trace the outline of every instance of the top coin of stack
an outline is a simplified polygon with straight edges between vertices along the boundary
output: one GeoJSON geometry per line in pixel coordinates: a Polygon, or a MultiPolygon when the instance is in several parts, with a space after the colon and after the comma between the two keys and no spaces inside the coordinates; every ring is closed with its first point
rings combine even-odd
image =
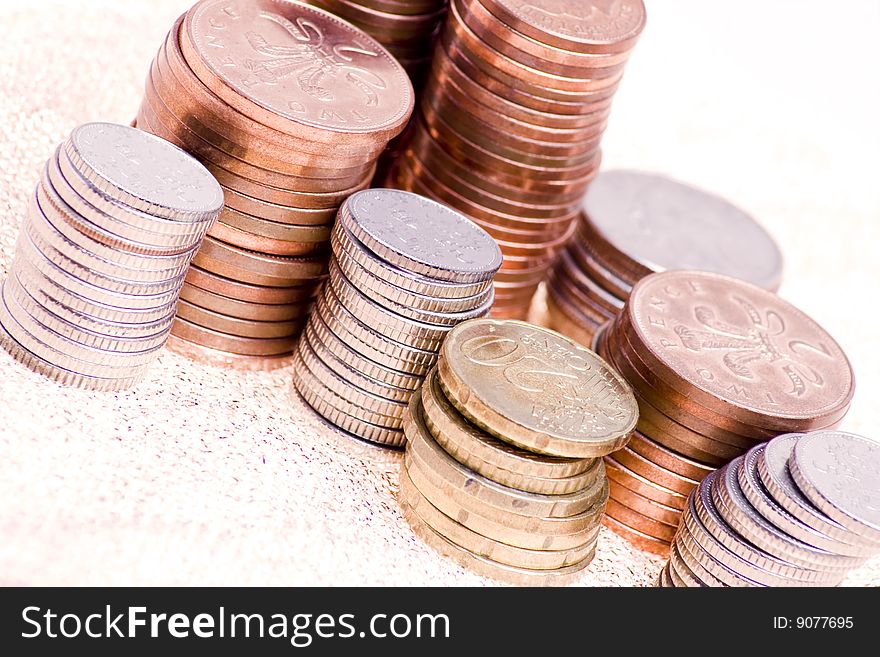
{"type": "Polygon", "coordinates": [[[495,316],[525,318],[533,295],[560,247],[571,237],[585,189],[595,174],[600,160],[599,144],[625,64],[646,20],[642,0],[623,0],[614,4],[576,0],[453,0],[425,89],[402,156],[389,176],[389,184],[437,198],[468,215],[498,240],[506,260],[496,279],[495,316]]]}
{"type": "Polygon", "coordinates": [[[485,576],[520,585],[561,584],[574,578],[592,561],[609,489],[601,457],[625,444],[637,419],[637,405],[625,381],[596,355],[557,333],[521,322],[508,320],[473,320],[455,327],[444,343],[439,362],[411,403],[403,425],[408,439],[399,497],[405,516],[417,534],[438,551],[485,576]]]}
{"type": "Polygon", "coordinates": [[[326,276],[326,249],[337,208],[348,195],[370,184],[376,160],[388,142],[404,128],[413,109],[413,90],[405,72],[388,52],[362,31],[320,9],[285,0],[202,0],[176,22],[154,61],[146,82],[146,93],[137,116],[137,126],[174,142],[201,159],[223,186],[227,205],[196,258],[173,331],[177,347],[215,362],[256,368],[280,364],[290,354],[319,282],[326,276]]]}
{"type": "Polygon", "coordinates": [[[414,85],[418,86],[429,64],[433,45],[446,14],[447,0],[309,0],[309,4],[320,7],[350,22],[374,38],[392,54],[409,74],[414,85]]]}
{"type": "Polygon", "coordinates": [[[705,479],[691,495],[667,563],[660,576],[661,585],[686,587],[713,586],[826,586],[839,584],[849,571],[880,551],[880,443],[853,434],[828,430],[804,434],[785,434],[756,447],[705,479]]]}
{"type": "Polygon", "coordinates": [[[782,275],[782,256],[772,237],[749,215],[721,198],[660,175],[635,171],[613,170],[600,172],[584,198],[578,230],[561,254],[546,280],[549,326],[588,346],[600,326],[617,315],[636,282],[648,274],[673,269],[712,271],[745,280],[772,291],[779,287],[782,275]]]}
{"type": "Polygon", "coordinates": [[[596,341],[598,352],[620,371],[633,388],[641,410],[634,445],[643,445],[640,455],[661,454],[650,469],[635,467],[642,463],[626,450],[608,457],[609,478],[613,471],[619,487],[612,489],[608,515],[616,520],[615,528],[644,546],[665,554],[685,507],[687,494],[701,477],[695,475],[723,464],[779,433],[806,431],[833,427],[846,415],[856,384],[851,367],[840,346],[815,321],[771,292],[745,282],[714,273],[676,270],[646,276],[634,288],[621,314],[600,333],[596,341]]]}
{"type": "Polygon", "coordinates": [[[298,348],[294,385],[306,401],[326,419],[360,437],[391,446],[400,446],[404,439],[400,426],[408,401],[434,363],[443,338],[460,322],[487,314],[492,304],[492,278],[501,263],[501,251],[488,234],[459,213],[426,198],[398,190],[372,189],[355,193],[342,205],[333,233],[329,281],[324,286],[298,348]]]}
{"type": "Polygon", "coordinates": [[[76,128],[45,165],[19,234],[12,268],[3,284],[0,302],[0,342],[18,361],[58,382],[88,389],[118,390],[137,383],[168,337],[185,273],[205,234],[223,206],[222,190],[209,172],[193,158],[167,142],[129,127],[105,123],[89,123],[76,128]]]}

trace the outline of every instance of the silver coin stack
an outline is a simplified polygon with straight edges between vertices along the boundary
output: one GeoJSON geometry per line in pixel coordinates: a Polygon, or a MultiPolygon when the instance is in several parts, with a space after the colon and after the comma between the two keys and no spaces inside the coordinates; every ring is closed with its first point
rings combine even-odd
{"type": "Polygon", "coordinates": [[[0,343],[16,360],[60,383],[93,390],[119,390],[137,383],[168,337],[185,273],[205,234],[223,207],[222,189],[208,171],[185,152],[163,140],[130,127],[106,123],[89,123],[76,128],[45,164],[17,239],[14,261],[3,285],[0,307],[0,343]]]}
{"type": "Polygon", "coordinates": [[[372,189],[355,193],[341,206],[331,239],[330,277],[322,289],[295,355],[294,385],[308,404],[332,423],[361,438],[392,446],[404,444],[402,421],[410,399],[436,361],[440,345],[447,333],[460,322],[487,314],[494,300],[492,280],[502,262],[501,250],[486,232],[458,212],[418,195],[391,189],[372,189]]]}
{"type": "Polygon", "coordinates": [[[757,447],[705,478],[692,494],[672,546],[670,559],[660,575],[660,585],[685,587],[720,586],[833,586],[839,584],[850,570],[880,552],[880,443],[863,437],[839,431],[822,430],[806,434],[785,434],[757,447]]]}

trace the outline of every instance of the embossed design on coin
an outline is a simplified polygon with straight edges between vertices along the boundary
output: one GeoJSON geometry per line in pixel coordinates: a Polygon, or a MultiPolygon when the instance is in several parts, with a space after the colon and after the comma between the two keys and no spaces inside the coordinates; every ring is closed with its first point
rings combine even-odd
{"type": "Polygon", "coordinates": [[[851,530],[859,532],[874,541],[880,542],[880,444],[857,435],[836,431],[821,431],[804,436],[796,444],[788,466],[797,485],[809,499],[827,514],[851,530]]]}
{"type": "Polygon", "coordinates": [[[628,303],[628,315],[634,331],[665,368],[688,384],[748,412],[772,415],[781,418],[827,418],[832,421],[838,419],[848,406],[854,392],[854,377],[847,358],[837,343],[814,320],[773,294],[743,281],[705,272],[671,271],[646,277],[635,287],[628,303]]]}
{"type": "Polygon", "coordinates": [[[185,215],[197,214],[206,215],[215,214],[223,205],[222,190],[210,173],[187,153],[167,142],[147,133],[130,127],[108,123],[88,123],[74,129],[69,138],[66,151],[79,159],[79,173],[90,180],[93,185],[103,188],[102,180],[125,194],[156,208],[148,207],[143,209],[161,209],[182,214],[170,218],[191,219],[185,215]]]}
{"type": "Polygon", "coordinates": [[[195,49],[207,67],[236,93],[263,107],[288,119],[318,128],[351,132],[369,132],[394,128],[405,120],[413,104],[412,88],[403,70],[377,42],[352,26],[319,9],[284,0],[260,0],[255,2],[218,0],[199,4],[189,14],[185,27],[195,49]]]}
{"type": "Polygon", "coordinates": [[[488,280],[501,264],[502,258],[500,248],[487,233],[461,214],[445,206],[421,196],[407,192],[387,189],[370,189],[354,194],[345,206],[348,212],[342,215],[343,222],[361,242],[379,255],[392,258],[398,265],[408,267],[422,274],[455,281],[488,280]]]}
{"type": "Polygon", "coordinates": [[[440,366],[441,382],[451,401],[475,423],[502,439],[524,448],[558,456],[593,457],[604,455],[625,443],[637,420],[637,405],[630,389],[624,380],[596,355],[561,335],[523,322],[494,320],[475,320],[461,325],[451,332],[442,348],[440,366]]]}

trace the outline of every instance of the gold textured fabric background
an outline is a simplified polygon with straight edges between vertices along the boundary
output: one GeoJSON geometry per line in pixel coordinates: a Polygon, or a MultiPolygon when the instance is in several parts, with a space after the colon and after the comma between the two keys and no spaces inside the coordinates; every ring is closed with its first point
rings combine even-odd
{"type": "MultiPolygon", "coordinates": [[[[200,366],[165,352],[138,388],[121,394],[93,394],[60,388],[29,372],[0,352],[0,584],[199,585],[477,585],[487,582],[434,553],[411,534],[394,500],[401,454],[370,447],[331,428],[290,395],[290,372],[245,374],[200,366]]],[[[649,2],[648,25],[629,66],[604,143],[605,165],[658,170],[723,194],[753,213],[780,241],[788,263],[781,293],[826,326],[849,354],[857,373],[858,391],[843,428],[880,437],[880,333],[876,308],[880,263],[880,184],[876,181],[880,139],[880,88],[878,84],[880,6],[871,0],[847,2],[845,12],[819,0],[742,0],[734,9],[696,0],[649,2]]],[[[94,119],[129,123],[135,114],[149,62],[175,17],[187,8],[186,0],[142,2],[123,0],[0,2],[0,276],[8,270],[17,231],[42,163],[75,125],[94,119]]],[[[581,580],[586,585],[646,585],[654,581],[662,563],[603,529],[596,558],[581,580]]],[[[880,559],[852,574],[847,583],[880,585],[880,559]]]]}

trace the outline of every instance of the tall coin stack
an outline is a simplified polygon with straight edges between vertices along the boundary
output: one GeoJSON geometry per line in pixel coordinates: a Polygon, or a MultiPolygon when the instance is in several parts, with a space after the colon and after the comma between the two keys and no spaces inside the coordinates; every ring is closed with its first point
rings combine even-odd
{"type": "Polygon", "coordinates": [[[682,269],[711,271],[739,278],[773,291],[779,288],[782,275],[782,255],[772,237],[748,214],[719,197],[660,175],[634,171],[613,170],[601,172],[592,183],[584,199],[577,232],[561,253],[546,279],[549,326],[586,345],[590,344],[599,327],[617,315],[636,282],[648,274],[669,269],[682,269]]]}
{"type": "Polygon", "coordinates": [[[414,84],[417,88],[430,64],[433,46],[447,12],[447,0],[309,0],[309,4],[320,7],[351,23],[371,36],[388,50],[406,70],[414,84]]]}
{"type": "Polygon", "coordinates": [[[357,436],[386,445],[399,446],[405,442],[401,424],[410,399],[436,361],[441,342],[458,323],[488,314],[493,299],[492,278],[503,261],[499,248],[487,233],[457,212],[428,199],[399,190],[373,189],[356,193],[343,203],[333,231],[329,281],[324,285],[297,351],[294,386],[310,406],[331,422],[357,436]]]}
{"type": "Polygon", "coordinates": [[[536,0],[527,4],[518,0],[453,0],[426,86],[403,155],[390,175],[390,184],[441,200],[471,217],[498,241],[506,260],[496,279],[495,316],[525,319],[533,295],[557,253],[572,234],[585,189],[596,173],[600,159],[599,143],[608,118],[612,98],[622,76],[624,66],[645,22],[642,0],[623,0],[614,4],[576,0],[536,0]]]}
{"type": "Polygon", "coordinates": [[[880,551],[880,443],[852,434],[836,431],[819,431],[807,434],[787,434],[755,447],[703,481],[690,496],[684,518],[674,539],[669,561],[660,574],[661,586],[690,587],[717,586],[835,586],[853,569],[880,551]]]}
{"type": "Polygon", "coordinates": [[[442,347],[439,363],[411,402],[404,426],[408,440],[398,496],[406,519],[420,538],[443,554],[482,575],[518,585],[558,585],[574,579],[593,559],[602,516],[608,497],[608,483],[601,457],[625,444],[637,420],[637,405],[626,382],[596,355],[559,334],[518,321],[481,319],[463,323],[452,331],[442,347]]]}
{"type": "Polygon", "coordinates": [[[709,272],[677,270],[648,275],[636,284],[619,317],[599,334],[595,348],[632,385],[641,412],[632,449],[612,454],[605,460],[612,486],[607,525],[641,547],[666,555],[691,491],[707,470],[718,467],[777,434],[834,427],[847,412],[854,392],[854,375],[845,354],[831,336],[809,317],[771,292],[740,280],[709,272]]]}
{"type": "Polygon", "coordinates": [[[0,342],[12,356],[32,369],[63,384],[94,390],[119,390],[137,383],[168,338],[185,273],[205,234],[223,206],[222,190],[208,171],[187,154],[164,141],[130,127],[104,123],[89,123],[76,128],[48,161],[32,197],[16,243],[15,257],[0,298],[0,342]]]}
{"type": "Polygon", "coordinates": [[[267,368],[287,363],[320,281],[326,277],[327,249],[335,213],[346,196],[369,185],[377,159],[390,139],[403,129],[412,113],[413,91],[405,72],[389,53],[362,31],[320,9],[285,0],[202,0],[176,22],[154,61],[146,82],[146,93],[137,116],[137,126],[174,142],[201,159],[222,185],[227,205],[196,258],[184,290],[178,319],[173,328],[175,349],[210,362],[250,368],[267,368]]]}

